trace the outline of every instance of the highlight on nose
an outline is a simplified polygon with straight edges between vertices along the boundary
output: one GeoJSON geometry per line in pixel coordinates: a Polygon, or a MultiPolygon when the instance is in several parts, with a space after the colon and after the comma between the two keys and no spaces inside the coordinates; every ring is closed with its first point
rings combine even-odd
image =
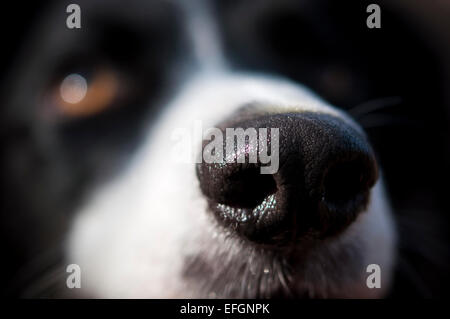
{"type": "MultiPolygon", "coordinates": [[[[331,115],[306,112],[304,113],[289,113],[265,115],[228,120],[218,126],[225,133],[227,128],[279,129],[278,154],[279,158],[278,170],[272,174],[261,174],[261,168],[268,164],[259,160],[252,162],[248,162],[252,149],[248,143],[234,144],[232,148],[234,158],[245,155],[246,161],[230,161],[226,151],[228,139],[223,142],[223,162],[208,163],[204,161],[196,167],[201,190],[207,199],[210,211],[223,227],[252,241],[267,244],[278,244],[287,243],[306,235],[322,238],[338,233],[347,227],[365,208],[369,200],[370,189],[376,182],[378,175],[376,161],[372,150],[364,135],[341,119],[331,115]]],[[[258,135],[259,142],[264,138],[270,147],[271,135],[258,135]]],[[[204,141],[203,148],[208,144],[204,141]]]]}

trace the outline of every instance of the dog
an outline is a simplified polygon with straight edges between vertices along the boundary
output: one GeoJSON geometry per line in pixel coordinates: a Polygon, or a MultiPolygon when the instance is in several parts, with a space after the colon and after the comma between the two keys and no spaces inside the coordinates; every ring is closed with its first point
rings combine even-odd
{"type": "MultiPolygon", "coordinates": [[[[69,1],[46,4],[3,82],[2,133],[2,249],[5,261],[2,267],[4,295],[26,297],[165,298],[375,298],[415,296],[443,297],[448,273],[445,178],[448,173],[448,97],[444,88],[448,79],[450,43],[445,18],[450,12],[450,7],[442,1],[426,6],[416,2],[379,3],[381,28],[368,28],[369,1],[222,1],[132,0],[127,2],[79,0],[81,28],[67,28],[69,1]],[[228,128],[278,129],[279,137],[258,135],[259,141],[278,142],[278,164],[270,175],[259,172],[266,166],[259,159],[253,164],[235,162],[179,161],[184,146],[192,156],[203,155],[213,138],[180,140],[175,131],[189,132],[201,120],[202,129],[215,128],[224,134],[228,128]],[[76,264],[81,271],[81,285],[78,290],[67,287],[67,266],[76,264]],[[377,267],[379,285],[370,286],[371,266],[377,267]]],[[[231,159],[249,155],[247,144],[231,148],[231,159]]]]}

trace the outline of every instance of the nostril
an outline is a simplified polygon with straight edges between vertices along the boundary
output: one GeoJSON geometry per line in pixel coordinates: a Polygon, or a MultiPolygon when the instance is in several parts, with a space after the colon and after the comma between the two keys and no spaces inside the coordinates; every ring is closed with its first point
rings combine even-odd
{"type": "Polygon", "coordinates": [[[283,212],[279,210],[276,196],[277,192],[277,187],[273,175],[265,174],[261,174],[259,165],[247,164],[224,164],[226,165],[202,163],[197,165],[197,175],[199,179],[202,192],[206,195],[209,207],[218,221],[224,226],[231,229],[249,239],[262,242],[269,242],[273,234],[277,233],[277,229],[283,220],[283,212]]]}
{"type": "Polygon", "coordinates": [[[367,169],[363,163],[355,161],[357,162],[338,163],[329,169],[324,179],[323,186],[323,199],[328,203],[340,206],[344,205],[350,201],[354,200],[359,195],[369,190],[373,174],[370,169],[367,169]]]}
{"type": "Polygon", "coordinates": [[[216,201],[219,203],[239,208],[254,208],[258,205],[268,196],[276,192],[276,184],[272,175],[265,174],[261,174],[259,167],[254,166],[252,167],[243,168],[232,174],[220,182],[223,186],[219,186],[220,189],[216,201]]]}
{"type": "Polygon", "coordinates": [[[365,208],[369,201],[370,190],[377,180],[377,166],[375,160],[371,154],[363,154],[360,159],[346,162],[335,163],[326,172],[322,184],[322,198],[319,203],[318,210],[319,225],[318,228],[322,230],[323,235],[330,235],[338,232],[354,221],[358,214],[365,208]]]}
{"type": "Polygon", "coordinates": [[[241,164],[233,164],[221,165],[204,163],[197,166],[197,173],[202,191],[210,200],[217,204],[222,204],[237,208],[247,208],[252,209],[258,206],[268,196],[276,192],[276,184],[272,175],[260,173],[260,169],[257,165],[241,164]]]}

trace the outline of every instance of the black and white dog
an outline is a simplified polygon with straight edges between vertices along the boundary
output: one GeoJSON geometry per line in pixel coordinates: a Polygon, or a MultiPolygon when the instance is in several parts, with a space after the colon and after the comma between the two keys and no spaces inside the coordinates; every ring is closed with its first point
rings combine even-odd
{"type": "MultiPolygon", "coordinates": [[[[67,0],[47,5],[14,60],[8,76],[4,77],[1,113],[1,174],[2,192],[1,233],[3,295],[31,297],[123,297],[130,298],[235,297],[373,298],[403,296],[442,296],[446,291],[448,261],[445,237],[448,207],[445,184],[448,176],[448,97],[444,88],[450,71],[449,6],[443,1],[425,5],[417,1],[380,1],[381,28],[367,28],[367,2],[315,0],[202,1],[198,0],[104,1],[80,0],[81,28],[67,29],[67,0]],[[214,164],[203,161],[176,161],[183,147],[195,155],[204,152],[208,141],[190,137],[181,143],[174,132],[191,132],[200,120],[203,129],[215,127],[225,134],[227,128],[279,128],[278,168],[271,174],[259,174],[263,162],[214,164]],[[81,268],[81,289],[68,289],[66,266],[73,263],[81,268]],[[368,265],[379,265],[380,287],[367,286],[368,265]]],[[[249,155],[248,144],[235,147],[232,156],[249,155]]]]}

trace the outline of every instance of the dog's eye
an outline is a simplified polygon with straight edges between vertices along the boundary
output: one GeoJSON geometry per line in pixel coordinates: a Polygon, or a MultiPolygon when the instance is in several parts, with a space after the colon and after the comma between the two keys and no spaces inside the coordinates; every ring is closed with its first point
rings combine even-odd
{"type": "Polygon", "coordinates": [[[121,96],[121,90],[120,75],[110,68],[105,67],[101,67],[88,72],[84,71],[67,72],[55,80],[50,86],[47,91],[46,104],[46,114],[52,117],[73,118],[81,118],[95,115],[105,111],[110,108],[114,107],[115,101],[121,96]]]}

